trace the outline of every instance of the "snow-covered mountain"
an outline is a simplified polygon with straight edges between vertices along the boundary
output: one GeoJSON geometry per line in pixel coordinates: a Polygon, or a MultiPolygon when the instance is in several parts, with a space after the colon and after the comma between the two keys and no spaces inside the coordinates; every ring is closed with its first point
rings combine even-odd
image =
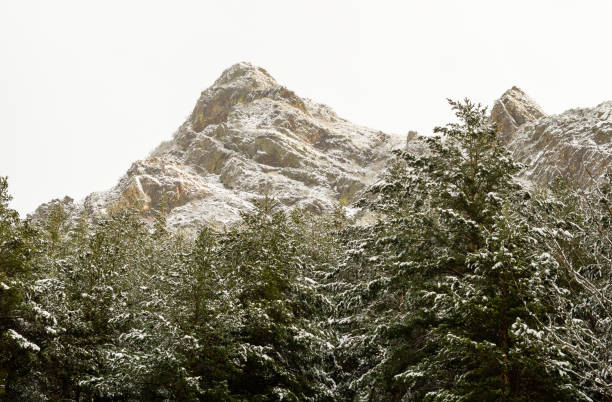
{"type": "MultiPolygon", "coordinates": [[[[340,117],[329,107],[301,97],[280,84],[265,69],[246,63],[238,63],[222,73],[212,86],[202,92],[191,115],[179,128],[170,140],[161,144],[145,159],[136,161],[112,189],[92,194],[76,204],[69,198],[41,205],[34,215],[44,215],[51,205],[61,202],[72,216],[83,208],[93,213],[134,206],[145,212],[163,207],[168,211],[168,224],[174,227],[204,223],[218,227],[238,219],[240,211],[251,208],[253,199],[267,195],[277,198],[285,208],[304,207],[316,212],[327,210],[341,202],[350,202],[361,189],[373,182],[391,156],[392,149],[406,147],[417,153],[423,149],[416,133],[410,131],[407,138],[356,125],[340,117]]],[[[558,173],[569,177],[581,186],[587,185],[610,168],[612,157],[612,102],[605,102],[592,109],[572,109],[560,115],[548,115],[520,89],[512,87],[492,107],[491,119],[498,124],[502,137],[517,159],[527,165],[524,178],[548,184],[558,173]]]]}
{"type": "Polygon", "coordinates": [[[563,176],[580,187],[585,187],[596,181],[612,167],[612,101],[604,102],[593,108],[572,109],[558,115],[546,115],[539,106],[518,87],[514,87],[504,93],[500,99],[495,102],[490,116],[498,125],[504,140],[516,159],[527,166],[521,176],[542,184],[549,184],[556,176],[563,176]]]}
{"type": "Polygon", "coordinates": [[[337,115],[331,108],[301,97],[278,83],[265,69],[246,63],[237,63],[222,73],[212,86],[202,92],[191,115],[179,128],[170,140],[161,144],[145,159],[135,162],[111,190],[91,194],[82,203],[90,211],[102,211],[131,205],[147,210],[166,205],[169,212],[168,221],[171,226],[204,223],[220,226],[239,217],[239,211],[250,208],[253,199],[267,194],[276,198],[287,208],[299,206],[315,211],[328,210],[338,203],[352,200],[355,193],[371,182],[383,167],[392,149],[402,146],[404,138],[353,124],[337,115]]]}

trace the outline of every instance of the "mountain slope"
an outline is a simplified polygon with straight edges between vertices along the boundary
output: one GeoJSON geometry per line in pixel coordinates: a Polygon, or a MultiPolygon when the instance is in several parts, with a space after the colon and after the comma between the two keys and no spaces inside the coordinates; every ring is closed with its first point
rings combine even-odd
{"type": "Polygon", "coordinates": [[[546,115],[539,106],[517,87],[514,87],[504,93],[494,105],[491,114],[491,119],[497,123],[502,134],[502,138],[516,159],[528,167],[521,175],[530,180],[548,185],[555,177],[561,176],[566,178],[579,187],[585,187],[597,180],[612,166],[612,101],[604,102],[593,108],[582,108],[572,109],[558,115],[546,115]]]}
{"type": "MultiPolygon", "coordinates": [[[[40,205],[33,217],[47,215],[52,205],[60,202],[73,217],[82,207],[90,213],[101,213],[131,206],[142,210],[145,216],[152,210],[166,209],[169,226],[175,227],[208,224],[219,228],[238,219],[240,212],[251,208],[253,199],[267,195],[277,198],[285,208],[302,207],[317,212],[328,210],[339,203],[353,201],[356,193],[374,181],[391,156],[391,150],[402,147],[417,153],[424,151],[423,143],[415,132],[409,132],[407,139],[356,125],[340,117],[330,108],[299,96],[277,82],[266,70],[247,63],[238,63],[223,72],[211,87],[202,92],[191,114],[169,141],[162,143],[146,158],[135,162],[112,189],[92,194],[76,205],[68,198],[40,205]]],[[[587,186],[610,169],[612,158],[612,102],[605,102],[594,108],[573,109],[559,115],[548,115],[518,87],[507,90],[493,106],[490,119],[498,124],[502,139],[517,160],[527,165],[521,176],[533,182],[547,184],[560,175],[581,187],[587,186]]]]}
{"type": "Polygon", "coordinates": [[[91,210],[102,211],[131,205],[146,210],[164,207],[170,210],[168,221],[173,226],[205,222],[218,226],[238,218],[239,211],[249,207],[253,198],[268,194],[276,198],[286,207],[304,207],[317,212],[332,208],[335,203],[351,200],[355,193],[371,182],[389,157],[391,150],[403,142],[399,137],[353,124],[337,116],[329,107],[302,98],[279,84],[263,69],[247,63],[238,63],[223,72],[211,87],[202,92],[191,115],[168,142],[163,143],[145,159],[134,163],[115,187],[108,191],[92,194],[85,199],[84,206],[91,210]]]}

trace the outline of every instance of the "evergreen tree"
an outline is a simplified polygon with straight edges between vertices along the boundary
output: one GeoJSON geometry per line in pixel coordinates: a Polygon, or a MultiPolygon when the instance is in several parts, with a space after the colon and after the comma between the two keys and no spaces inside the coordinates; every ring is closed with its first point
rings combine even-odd
{"type": "Polygon", "coordinates": [[[26,297],[28,284],[33,273],[31,261],[38,245],[36,232],[31,226],[22,222],[17,212],[7,205],[11,198],[8,192],[8,179],[0,176],[0,398],[9,400],[24,397],[35,397],[27,388],[27,384],[23,379],[35,368],[40,348],[33,340],[30,333],[34,323],[36,311],[33,310],[26,297]]]}
{"type": "Polygon", "coordinates": [[[436,129],[437,136],[425,138],[421,156],[398,151],[382,180],[368,190],[360,205],[379,220],[367,226],[347,220],[341,205],[332,213],[317,217],[299,208],[287,213],[268,196],[255,202],[255,208],[223,233],[205,227],[195,234],[167,229],[164,199],[154,216],[116,204],[106,216],[70,216],[58,203],[36,227],[8,207],[7,179],[0,178],[0,400],[200,400],[215,401],[332,400],[413,401],[562,400],[612,400],[612,316],[610,178],[583,192],[559,185],[527,192],[511,178],[519,169],[498,141],[496,129],[489,124],[484,107],[467,102],[450,102],[460,122],[436,129]]]}
{"type": "Polygon", "coordinates": [[[54,249],[64,242],[64,238],[69,231],[70,222],[69,217],[65,209],[61,203],[55,203],[51,207],[43,225],[45,233],[47,234],[50,244],[50,252],[53,253],[57,251],[54,249]]]}
{"type": "Polygon", "coordinates": [[[587,190],[573,189],[570,184],[560,179],[549,188],[540,190],[531,204],[530,213],[533,237],[543,251],[550,253],[559,267],[562,286],[550,286],[543,302],[556,308],[553,314],[549,314],[543,322],[546,336],[560,347],[572,363],[569,372],[593,400],[612,400],[612,215],[610,207],[612,200],[612,175],[607,174],[600,183],[587,190]]]}
{"type": "Polygon", "coordinates": [[[332,390],[334,385],[326,369],[331,358],[331,346],[324,330],[320,327],[318,318],[330,307],[325,298],[317,294],[317,282],[311,277],[315,267],[308,263],[308,256],[301,253],[299,245],[303,227],[294,226],[283,211],[279,209],[277,201],[266,197],[256,204],[256,210],[249,214],[243,214],[241,225],[225,235],[221,244],[221,257],[231,275],[230,291],[235,297],[235,315],[241,317],[241,325],[233,330],[237,345],[236,353],[240,375],[233,378],[229,384],[233,394],[242,399],[255,400],[328,400],[333,398],[332,390]]]}
{"type": "Polygon", "coordinates": [[[463,104],[449,101],[460,121],[433,131],[442,135],[426,138],[427,151],[421,157],[400,151],[385,180],[372,187],[374,198],[364,203],[384,215],[384,220],[366,230],[350,252],[342,275],[357,278],[355,286],[349,288],[343,308],[349,313],[340,323],[352,322],[347,331],[346,348],[362,353],[353,360],[345,358],[348,370],[355,370],[355,379],[350,386],[364,400],[519,400],[534,398],[541,400],[575,399],[560,351],[552,345],[532,340],[542,330],[531,314],[542,314],[548,308],[540,303],[546,289],[542,284],[554,281],[557,272],[549,257],[534,251],[526,237],[523,219],[509,212],[521,198],[521,190],[511,177],[519,168],[497,140],[497,130],[488,123],[485,109],[466,100],[463,104]]]}

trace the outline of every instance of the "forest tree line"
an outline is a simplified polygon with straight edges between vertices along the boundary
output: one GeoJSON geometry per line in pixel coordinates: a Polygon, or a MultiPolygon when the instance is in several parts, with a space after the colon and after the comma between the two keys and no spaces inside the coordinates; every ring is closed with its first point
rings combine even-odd
{"type": "Polygon", "coordinates": [[[489,123],[485,108],[467,101],[450,103],[459,121],[434,130],[437,135],[423,139],[426,150],[421,156],[398,150],[379,181],[366,190],[357,205],[376,219],[366,226],[345,215],[343,207],[316,217],[304,209],[285,212],[275,200],[264,197],[234,225],[221,232],[204,227],[195,234],[167,229],[164,211],[156,212],[154,223],[144,223],[137,209],[123,209],[107,214],[70,219],[59,203],[39,222],[22,219],[10,208],[7,178],[0,178],[0,400],[54,400],[361,401],[612,401],[612,177],[580,192],[561,180],[549,186],[525,186],[514,178],[521,168],[498,141],[496,128],[489,123]]]}

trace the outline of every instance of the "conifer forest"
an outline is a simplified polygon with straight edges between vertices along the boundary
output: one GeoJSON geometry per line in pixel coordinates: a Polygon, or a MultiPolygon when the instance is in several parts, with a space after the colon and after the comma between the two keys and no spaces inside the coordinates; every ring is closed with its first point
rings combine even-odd
{"type": "Polygon", "coordinates": [[[397,149],[377,181],[359,193],[358,201],[321,214],[303,208],[283,209],[275,197],[262,194],[240,220],[222,230],[204,225],[187,229],[168,227],[164,207],[144,213],[137,207],[116,208],[104,214],[81,213],[75,220],[58,203],[42,219],[26,219],[10,208],[10,178],[0,178],[0,401],[561,401],[612,401],[612,175],[608,174],[592,186],[580,189],[561,177],[545,186],[516,178],[523,166],[511,158],[485,108],[467,100],[449,103],[458,119],[421,138],[421,154],[397,149]],[[347,209],[358,209],[370,219],[358,221],[347,209]]]}

